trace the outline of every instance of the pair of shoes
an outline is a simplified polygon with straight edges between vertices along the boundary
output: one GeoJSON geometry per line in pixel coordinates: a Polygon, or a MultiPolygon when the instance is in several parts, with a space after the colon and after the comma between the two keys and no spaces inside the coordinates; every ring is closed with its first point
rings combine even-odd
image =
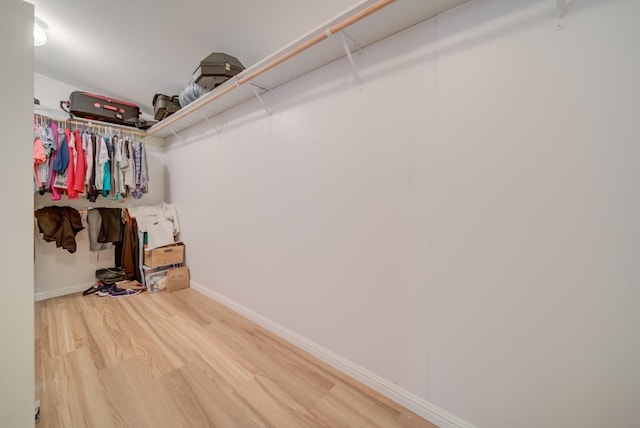
{"type": "Polygon", "coordinates": [[[136,295],[141,293],[143,291],[140,289],[122,289],[118,288],[113,284],[109,285],[103,285],[98,287],[97,296],[104,297],[108,296],[114,298],[131,296],[136,295]]]}
{"type": "Polygon", "coordinates": [[[139,289],[135,290],[131,289],[122,289],[114,288],[109,291],[108,294],[110,297],[115,298],[131,296],[139,294],[143,291],[139,289]]]}
{"type": "Polygon", "coordinates": [[[96,283],[87,289],[82,292],[83,296],[88,296],[86,295],[92,294],[98,292],[98,288],[100,283],[96,283]]]}
{"type": "Polygon", "coordinates": [[[110,295],[110,292],[115,289],[115,284],[102,284],[97,286],[97,295],[101,297],[104,297],[110,295]]]}
{"type": "Polygon", "coordinates": [[[84,291],[83,290],[83,295],[86,296],[91,294],[98,293],[98,295],[103,295],[105,294],[100,294],[113,287],[115,285],[113,284],[106,285],[103,281],[98,280],[96,283],[84,291]]]}

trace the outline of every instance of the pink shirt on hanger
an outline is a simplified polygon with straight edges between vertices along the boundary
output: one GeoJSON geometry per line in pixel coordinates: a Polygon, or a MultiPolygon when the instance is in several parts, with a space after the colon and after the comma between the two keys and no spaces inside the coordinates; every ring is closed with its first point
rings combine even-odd
{"type": "Polygon", "coordinates": [[[77,159],[76,162],[75,174],[75,178],[73,188],[76,192],[81,193],[85,193],[85,179],[86,169],[87,165],[85,152],[83,148],[83,140],[80,131],[76,130],[74,133],[75,141],[74,141],[77,159]]]}
{"type": "Polygon", "coordinates": [[[75,145],[75,137],[69,129],[65,129],[65,132],[67,139],[69,158],[69,162],[67,170],[67,195],[69,200],[73,200],[78,199],[78,191],[76,191],[74,187],[75,183],[75,172],[77,161],[77,155],[75,145]]]}

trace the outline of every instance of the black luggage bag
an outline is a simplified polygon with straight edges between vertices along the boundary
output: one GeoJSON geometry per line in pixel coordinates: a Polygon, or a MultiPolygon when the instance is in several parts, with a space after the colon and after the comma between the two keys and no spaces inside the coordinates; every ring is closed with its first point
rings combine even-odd
{"type": "Polygon", "coordinates": [[[220,84],[244,70],[244,67],[237,58],[227,54],[214,52],[201,61],[200,65],[193,74],[193,81],[198,85],[208,91],[213,89],[220,84]]]}
{"type": "Polygon", "coordinates": [[[160,121],[179,110],[181,106],[179,102],[179,97],[176,95],[171,97],[163,94],[155,94],[153,98],[154,115],[154,119],[160,121]]]}
{"type": "Polygon", "coordinates": [[[63,110],[74,116],[82,118],[129,126],[137,126],[139,122],[140,108],[135,104],[106,97],[85,92],[73,91],[68,102],[61,101],[60,105],[63,110]]]}

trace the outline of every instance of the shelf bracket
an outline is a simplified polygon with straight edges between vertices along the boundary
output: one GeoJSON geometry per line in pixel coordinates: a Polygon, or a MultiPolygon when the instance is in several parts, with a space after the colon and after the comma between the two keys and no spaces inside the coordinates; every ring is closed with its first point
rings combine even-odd
{"type": "Polygon", "coordinates": [[[183,144],[186,145],[186,141],[181,137],[169,126],[168,128],[173,135],[183,144]]]}
{"type": "Polygon", "coordinates": [[[257,93],[256,87],[262,89],[266,91],[266,88],[264,88],[252,82],[250,82],[249,86],[257,99],[260,103],[267,114],[271,118],[272,114],[266,105],[258,92],[257,93]]]}
{"type": "Polygon", "coordinates": [[[556,13],[556,30],[562,30],[566,25],[567,4],[567,0],[557,0],[556,13]]]}
{"type": "Polygon", "coordinates": [[[352,54],[347,41],[347,38],[344,31],[340,33],[341,35],[343,47],[356,81],[360,87],[362,84],[362,80],[360,76],[352,54]]]}
{"type": "Polygon", "coordinates": [[[342,34],[346,35],[350,40],[359,54],[361,54],[363,50],[363,47],[349,34],[346,30],[342,30],[342,34]]]}
{"type": "Polygon", "coordinates": [[[209,116],[208,118],[203,112],[199,111],[200,115],[208,122],[210,122],[209,116]]]}

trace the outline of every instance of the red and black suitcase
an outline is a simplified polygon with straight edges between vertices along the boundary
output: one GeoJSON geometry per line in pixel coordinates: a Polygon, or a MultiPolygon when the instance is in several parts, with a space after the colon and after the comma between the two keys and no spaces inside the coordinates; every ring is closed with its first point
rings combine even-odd
{"type": "Polygon", "coordinates": [[[75,91],[70,94],[69,102],[61,101],[61,108],[72,115],[77,117],[100,121],[130,126],[135,126],[139,123],[140,107],[135,104],[85,92],[75,91]]]}

